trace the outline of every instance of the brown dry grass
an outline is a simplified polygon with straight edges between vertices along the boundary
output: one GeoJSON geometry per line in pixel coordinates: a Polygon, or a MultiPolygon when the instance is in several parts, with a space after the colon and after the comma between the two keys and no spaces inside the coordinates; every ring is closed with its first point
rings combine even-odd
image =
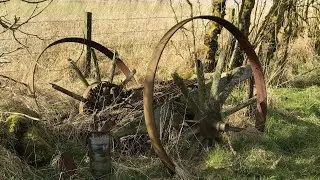
{"type": "Polygon", "coordinates": [[[25,179],[30,178],[35,179],[39,178],[29,167],[14,154],[6,149],[2,146],[0,144],[0,153],[1,157],[0,166],[0,179],[25,179]]]}
{"type": "MultiPolygon", "coordinates": [[[[180,2],[174,1],[173,5],[174,11],[171,8],[169,2],[162,2],[153,1],[152,3],[143,1],[124,1],[120,3],[113,1],[96,1],[92,2],[80,1],[65,1],[59,0],[54,2],[43,14],[32,20],[33,22],[25,25],[22,30],[36,34],[47,39],[43,41],[31,36],[26,36],[22,34],[17,36],[23,43],[26,39],[29,47],[30,54],[22,50],[7,57],[12,63],[4,68],[1,73],[15,77],[25,82],[30,82],[31,71],[33,63],[39,54],[49,43],[61,38],[70,36],[83,37],[85,29],[85,12],[89,11],[93,13],[93,39],[111,49],[119,52],[121,58],[125,60],[130,69],[137,69],[137,78],[142,80],[153,50],[153,49],[164,33],[178,21],[182,20],[190,15],[190,9],[186,2],[182,1],[180,2]]],[[[160,76],[170,77],[171,73],[175,71],[182,73],[190,73],[193,71],[192,54],[193,49],[192,44],[192,34],[187,31],[180,31],[175,35],[164,53],[159,69],[160,76]]],[[[50,72],[49,69],[62,69],[67,67],[67,58],[78,59],[81,54],[82,45],[68,44],[66,45],[60,45],[50,49],[41,59],[39,63],[47,68],[40,71],[44,72],[37,78],[37,83],[45,83],[55,81],[62,78],[69,79],[67,71],[50,72]]],[[[6,6],[1,8],[9,10],[11,16],[15,13],[23,18],[33,9],[25,7],[21,3],[13,1],[6,6]]],[[[195,21],[197,51],[203,52],[203,37],[207,21],[195,21]]],[[[201,15],[210,14],[210,0],[201,1],[201,6],[194,0],[194,15],[201,15]]],[[[17,48],[18,44],[12,40],[10,33],[0,34],[0,38],[9,39],[0,42],[1,51],[17,48]]],[[[223,45],[228,36],[224,31],[221,42],[223,45]]],[[[102,71],[106,71],[107,64],[101,63],[102,71]]],[[[102,55],[98,53],[99,58],[103,61],[102,55]]],[[[84,54],[81,55],[80,60],[84,60],[84,54]]],[[[185,27],[190,30],[190,23],[185,27]]]]}
{"type": "MultiPolygon", "coordinates": [[[[53,2],[45,12],[36,18],[31,23],[24,25],[22,30],[35,34],[47,40],[40,40],[32,36],[27,36],[18,33],[18,38],[29,46],[29,52],[22,50],[2,58],[12,62],[1,67],[0,73],[17,79],[27,83],[31,83],[31,78],[33,63],[42,50],[50,43],[58,39],[65,37],[83,37],[85,30],[85,12],[89,11],[93,13],[93,40],[101,43],[112,50],[117,50],[130,69],[137,69],[136,77],[140,83],[142,81],[154,48],[156,44],[165,32],[176,23],[176,18],[179,21],[189,16],[190,9],[184,0],[180,2],[174,1],[173,6],[174,12],[171,8],[169,2],[122,1],[121,3],[113,1],[96,1],[92,2],[80,1],[65,1],[59,0],[53,2]]],[[[82,52],[82,46],[77,44],[69,43],[62,45],[56,46],[48,50],[40,60],[40,64],[41,68],[37,71],[36,82],[40,88],[50,89],[49,82],[58,82],[77,91],[78,84],[74,84],[75,76],[73,72],[67,69],[68,65],[67,59],[79,60],[78,65],[82,67],[86,52],[82,52]]],[[[159,68],[158,73],[160,77],[170,78],[172,72],[177,71],[181,74],[188,74],[193,73],[193,67],[192,54],[193,50],[192,43],[192,33],[187,31],[179,31],[173,38],[164,52],[159,68]]],[[[15,13],[22,18],[32,11],[32,6],[28,7],[16,1],[12,1],[5,6],[0,7],[9,12],[9,17],[12,17],[15,13]]],[[[195,21],[196,33],[196,51],[201,54],[205,53],[206,48],[203,44],[203,36],[207,25],[207,21],[200,21],[195,21]]],[[[0,39],[5,39],[0,42],[1,51],[5,52],[14,49],[19,46],[13,39],[11,34],[5,33],[0,35],[0,39]]],[[[201,15],[210,14],[210,1],[200,1],[201,5],[194,1],[194,15],[201,15]]],[[[109,64],[99,52],[98,55],[102,74],[106,77],[109,64]]],[[[221,48],[226,48],[226,44],[228,37],[228,33],[224,30],[220,39],[221,48]]],[[[263,4],[261,2],[257,4],[257,15],[262,9],[263,4]]],[[[293,49],[304,46],[300,43],[292,44],[293,49]]],[[[269,2],[261,15],[265,15],[270,7],[269,2]]],[[[229,2],[227,7],[235,7],[237,12],[237,6],[229,2]]],[[[252,16],[252,25],[259,19],[252,16]]],[[[228,9],[226,18],[230,20],[230,12],[228,9]]],[[[255,31],[253,31],[250,38],[254,37],[255,31]]],[[[190,30],[190,23],[185,27],[190,30]]],[[[303,52],[308,52],[309,48],[303,52]]],[[[310,60],[310,52],[308,57],[310,60]]]]}

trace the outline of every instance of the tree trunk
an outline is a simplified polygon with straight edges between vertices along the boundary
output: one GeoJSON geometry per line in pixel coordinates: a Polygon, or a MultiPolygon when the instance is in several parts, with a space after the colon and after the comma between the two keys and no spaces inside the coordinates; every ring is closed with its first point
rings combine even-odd
{"type": "MultiPolygon", "coordinates": [[[[230,33],[228,37],[228,41],[227,45],[228,45],[226,48],[226,59],[230,59],[232,58],[232,54],[234,51],[235,46],[236,42],[236,40],[232,34],[230,33]]],[[[236,19],[237,19],[239,18],[235,18],[235,9],[232,9],[231,14],[231,23],[236,24],[236,19]]],[[[231,65],[229,64],[228,64],[229,66],[231,65]]]]}
{"type": "Polygon", "coordinates": [[[276,82],[277,84],[281,82],[285,74],[285,67],[287,63],[289,47],[290,40],[292,39],[293,31],[293,26],[294,12],[296,12],[296,10],[294,4],[295,0],[290,0],[289,2],[288,0],[288,5],[286,11],[287,11],[286,22],[284,26],[284,36],[282,42],[283,40],[283,47],[284,51],[282,56],[277,63],[278,73],[277,81],[276,82]]]}
{"type": "MultiPolygon", "coordinates": [[[[216,62],[216,58],[215,56],[218,49],[218,36],[221,32],[222,28],[223,27],[215,23],[212,23],[205,37],[204,44],[209,48],[208,50],[206,59],[207,59],[205,66],[205,72],[211,72],[215,67],[216,62]]],[[[222,18],[225,16],[226,0],[212,0],[212,15],[222,17],[222,18]]]]}
{"type": "MultiPolygon", "coordinates": [[[[253,9],[255,4],[255,0],[243,0],[241,5],[240,24],[239,28],[242,33],[247,37],[248,37],[249,33],[251,13],[253,9]]],[[[230,68],[233,69],[233,68],[241,66],[243,64],[244,58],[243,54],[240,48],[238,43],[236,43],[232,58],[231,63],[232,61],[231,66],[230,68]]]]}
{"type": "Polygon", "coordinates": [[[263,34],[262,44],[267,44],[267,48],[266,57],[265,63],[264,72],[267,72],[267,68],[269,65],[271,60],[274,56],[274,54],[277,48],[277,37],[280,29],[283,23],[284,15],[284,13],[287,7],[287,3],[286,3],[281,0],[274,0],[271,8],[267,16],[266,15],[266,20],[271,20],[271,22],[263,22],[269,24],[264,27],[265,30],[263,34]]]}

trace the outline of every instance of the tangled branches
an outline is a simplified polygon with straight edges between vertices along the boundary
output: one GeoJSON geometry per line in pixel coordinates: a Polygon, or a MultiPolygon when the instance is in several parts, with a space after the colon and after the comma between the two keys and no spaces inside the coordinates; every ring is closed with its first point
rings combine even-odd
{"type": "Polygon", "coordinates": [[[0,53],[0,57],[4,56],[16,51],[24,48],[27,49],[26,43],[22,43],[17,37],[17,33],[19,33],[28,36],[33,36],[37,38],[42,39],[42,38],[35,34],[24,31],[21,27],[26,24],[30,22],[30,20],[40,15],[53,1],[54,0],[41,0],[35,1],[25,0],[21,0],[21,2],[29,4],[30,6],[34,6],[34,7],[30,15],[29,14],[27,18],[22,18],[15,15],[11,20],[8,16],[9,16],[8,10],[6,5],[11,1],[9,0],[0,0],[0,7],[3,6],[6,10],[2,12],[5,12],[5,14],[0,14],[0,34],[8,33],[12,34],[13,39],[21,46],[16,49],[17,50],[12,50],[8,52],[2,52],[0,53]],[[39,5],[46,2],[48,3],[45,6],[41,7],[39,5]]]}

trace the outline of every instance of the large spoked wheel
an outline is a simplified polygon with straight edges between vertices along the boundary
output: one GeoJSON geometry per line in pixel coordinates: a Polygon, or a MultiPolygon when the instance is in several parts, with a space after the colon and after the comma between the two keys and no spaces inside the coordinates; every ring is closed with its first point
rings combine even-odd
{"type": "Polygon", "coordinates": [[[79,112],[88,114],[102,110],[105,107],[110,105],[115,104],[119,101],[119,96],[123,90],[125,85],[132,79],[136,71],[134,70],[131,72],[129,69],[120,58],[118,58],[117,54],[100,44],[96,42],[89,40],[81,38],[65,38],[56,41],[47,46],[41,53],[38,58],[34,67],[33,72],[33,92],[36,93],[35,86],[35,74],[42,67],[39,67],[39,60],[46,50],[54,46],[62,43],[66,43],[70,42],[77,43],[89,46],[99,51],[113,61],[112,66],[114,68],[110,68],[109,77],[108,81],[102,81],[99,66],[94,52],[93,51],[94,63],[96,72],[95,76],[96,76],[94,83],[89,83],[89,81],[84,75],[74,61],[70,59],[68,60],[70,65],[84,86],[83,94],[80,95],[71,90],[68,90],[56,84],[50,83],[53,89],[57,90],[79,101],[80,101],[79,112]],[[113,84],[113,78],[115,71],[115,66],[117,66],[120,70],[127,78],[119,84],[113,84]]]}
{"type": "Polygon", "coordinates": [[[260,62],[253,48],[245,36],[233,25],[229,22],[221,18],[213,16],[199,16],[184,20],[172,27],[162,38],[156,47],[154,51],[150,62],[148,68],[144,83],[144,115],[148,133],[156,153],[171,173],[177,173],[177,166],[173,160],[177,158],[170,152],[172,148],[167,143],[162,133],[171,131],[173,126],[167,125],[162,125],[166,130],[160,130],[158,122],[155,122],[154,99],[154,90],[155,78],[161,56],[167,43],[174,34],[187,23],[196,19],[204,19],[213,21],[219,24],[228,30],[238,41],[248,58],[250,65],[235,69],[226,75],[222,75],[222,66],[223,62],[219,60],[215,72],[210,75],[211,83],[206,84],[202,73],[201,72],[201,65],[200,61],[195,61],[198,68],[197,79],[197,84],[198,88],[195,93],[197,97],[191,97],[192,92],[187,87],[183,80],[176,74],[173,75],[174,82],[180,89],[192,110],[193,118],[189,123],[185,118],[178,126],[179,127],[177,132],[180,136],[174,143],[180,143],[182,138],[185,140],[192,137],[197,133],[197,136],[209,139],[214,139],[218,138],[221,131],[241,131],[242,129],[238,127],[234,127],[223,121],[228,115],[255,102],[257,103],[257,110],[258,114],[255,122],[255,126],[259,131],[263,132],[265,127],[267,107],[267,100],[266,87],[260,62]],[[252,74],[254,78],[254,83],[256,90],[256,97],[241,103],[235,107],[223,109],[223,107],[234,86],[240,81],[251,78],[252,74]],[[209,84],[209,92],[207,89],[209,84]]]}

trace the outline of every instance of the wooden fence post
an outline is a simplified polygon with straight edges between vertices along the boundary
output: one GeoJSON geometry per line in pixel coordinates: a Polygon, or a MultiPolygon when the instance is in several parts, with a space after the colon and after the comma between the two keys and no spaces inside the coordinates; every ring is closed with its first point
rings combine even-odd
{"type": "MultiPolygon", "coordinates": [[[[86,39],[91,40],[92,38],[92,13],[90,12],[86,12],[86,39]]],[[[91,47],[89,46],[87,46],[86,55],[85,71],[84,73],[85,77],[88,77],[90,73],[91,69],[91,47]]]]}

